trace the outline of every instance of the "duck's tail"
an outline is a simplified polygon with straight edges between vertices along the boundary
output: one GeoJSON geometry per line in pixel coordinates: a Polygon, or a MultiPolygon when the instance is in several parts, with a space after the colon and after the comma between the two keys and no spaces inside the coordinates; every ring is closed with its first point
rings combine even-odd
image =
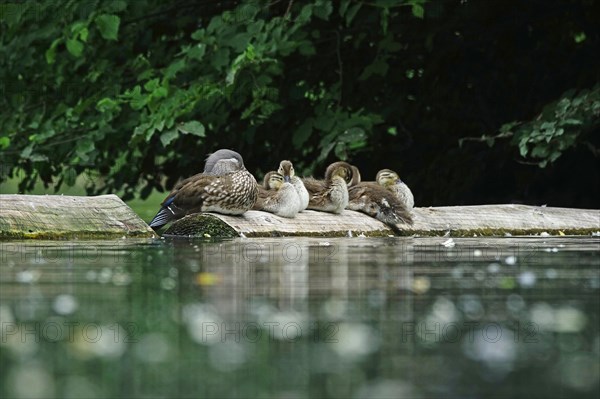
{"type": "Polygon", "coordinates": [[[157,230],[165,225],[171,221],[179,218],[178,214],[179,209],[173,204],[174,196],[167,200],[149,224],[149,226],[155,230],[157,230]]]}

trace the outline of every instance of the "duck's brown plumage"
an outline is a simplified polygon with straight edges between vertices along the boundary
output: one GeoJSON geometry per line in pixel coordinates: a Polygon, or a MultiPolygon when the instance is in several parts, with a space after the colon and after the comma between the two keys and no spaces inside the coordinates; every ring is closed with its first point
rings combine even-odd
{"type": "Polygon", "coordinates": [[[349,198],[349,203],[347,207],[349,209],[361,212],[376,218],[381,221],[394,228],[400,223],[412,224],[413,222],[410,212],[403,203],[402,203],[388,190],[374,182],[361,182],[355,184],[348,188],[349,198]]]}
{"type": "Polygon", "coordinates": [[[348,203],[348,194],[347,181],[352,180],[352,166],[345,162],[340,161],[329,165],[326,171],[324,180],[317,180],[313,178],[306,178],[302,179],[310,197],[309,202],[308,209],[318,210],[335,213],[341,213],[348,203]]]}
{"type": "Polygon", "coordinates": [[[161,208],[149,225],[155,229],[163,226],[169,222],[180,218],[188,214],[199,212],[217,212],[227,214],[241,214],[252,208],[257,198],[257,184],[255,179],[237,159],[227,158],[215,163],[225,170],[235,170],[221,175],[197,174],[179,182],[161,204],[161,208]]]}

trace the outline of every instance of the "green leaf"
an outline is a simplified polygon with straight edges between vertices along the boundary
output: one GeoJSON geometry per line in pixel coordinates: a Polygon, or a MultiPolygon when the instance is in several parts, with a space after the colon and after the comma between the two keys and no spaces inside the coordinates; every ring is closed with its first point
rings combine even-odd
{"type": "Polygon", "coordinates": [[[110,98],[103,98],[97,102],[96,107],[97,110],[102,113],[111,111],[116,110],[120,108],[117,102],[110,98]]]}
{"type": "Polygon", "coordinates": [[[378,57],[373,63],[367,66],[363,72],[359,77],[359,80],[365,80],[374,75],[386,76],[389,66],[386,61],[378,57]]]}
{"type": "Polygon", "coordinates": [[[341,0],[339,9],[339,13],[340,17],[343,17],[347,10],[350,3],[350,0],[341,0]]]}
{"type": "Polygon", "coordinates": [[[519,144],[519,152],[522,157],[526,157],[526,156],[528,152],[527,142],[524,140],[522,140],[519,144]]]}
{"type": "Polygon", "coordinates": [[[309,138],[312,132],[313,118],[308,118],[298,127],[293,135],[292,140],[293,145],[296,149],[300,149],[303,145],[309,138]]]}
{"type": "Polygon", "coordinates": [[[75,39],[67,39],[66,44],[67,49],[72,55],[76,57],[80,57],[83,51],[84,46],[82,43],[75,39]]]}
{"type": "Polygon", "coordinates": [[[120,0],[113,0],[105,4],[109,7],[107,9],[112,12],[119,12],[124,11],[127,7],[128,6],[126,1],[120,0]]]}
{"type": "Polygon", "coordinates": [[[4,150],[5,149],[9,147],[11,141],[9,137],[3,136],[5,137],[0,137],[0,149],[4,150]]]}
{"type": "Polygon", "coordinates": [[[194,46],[187,52],[187,56],[190,58],[197,60],[202,60],[206,51],[206,47],[205,45],[200,43],[194,46]]]}
{"type": "Polygon", "coordinates": [[[171,129],[173,130],[168,130],[161,134],[160,139],[160,140],[164,147],[167,147],[171,142],[177,138],[179,134],[177,130],[175,129],[171,129]]]}
{"type": "Polygon", "coordinates": [[[151,92],[158,88],[160,84],[158,77],[149,81],[144,84],[144,88],[147,92],[151,92]]]}
{"type": "Polygon", "coordinates": [[[412,9],[412,15],[416,17],[422,19],[424,18],[424,7],[420,4],[413,4],[412,9]]]}
{"type": "Polygon", "coordinates": [[[30,144],[24,148],[21,152],[20,156],[21,158],[25,158],[27,159],[31,155],[33,148],[33,144],[30,144]]]}
{"type": "Polygon", "coordinates": [[[205,35],[205,30],[203,29],[199,29],[191,34],[191,38],[198,41],[203,39],[205,35]]]}
{"type": "Polygon", "coordinates": [[[579,44],[586,40],[586,36],[585,32],[579,32],[573,36],[575,43],[579,44]]]}
{"type": "Polygon", "coordinates": [[[350,26],[351,23],[358,11],[361,7],[361,3],[358,3],[349,8],[348,12],[346,13],[345,18],[346,26],[350,26]]]}
{"type": "Polygon", "coordinates": [[[321,0],[316,3],[313,9],[313,12],[315,16],[323,20],[328,20],[333,10],[333,7],[331,1],[327,0],[321,0]]]}
{"type": "Polygon", "coordinates": [[[118,40],[118,35],[120,23],[120,19],[118,16],[114,15],[103,14],[96,17],[95,22],[103,38],[107,40],[118,40]]]}
{"type": "Polygon", "coordinates": [[[205,137],[205,128],[203,124],[197,121],[190,121],[185,123],[184,123],[178,127],[178,130],[184,134],[191,134],[200,137],[205,137]]]}
{"type": "Polygon", "coordinates": [[[55,62],[57,45],[60,43],[61,39],[57,39],[52,42],[51,47],[46,50],[45,55],[46,60],[48,64],[52,64],[55,62]]]}
{"type": "Polygon", "coordinates": [[[311,18],[313,11],[313,5],[311,4],[307,4],[309,5],[304,5],[298,17],[297,18],[297,22],[303,24],[308,22],[311,18]]]}
{"type": "Polygon", "coordinates": [[[85,138],[77,142],[78,143],[75,151],[78,157],[79,156],[86,163],[89,159],[89,155],[87,155],[95,149],[95,144],[92,140],[88,138],[85,138]]]}
{"type": "Polygon", "coordinates": [[[339,142],[335,145],[334,149],[334,153],[338,159],[342,160],[343,161],[347,160],[346,144],[339,142]]]}
{"type": "Polygon", "coordinates": [[[389,8],[383,8],[380,15],[380,24],[382,29],[382,33],[386,36],[388,31],[389,17],[390,15],[389,8]]]}

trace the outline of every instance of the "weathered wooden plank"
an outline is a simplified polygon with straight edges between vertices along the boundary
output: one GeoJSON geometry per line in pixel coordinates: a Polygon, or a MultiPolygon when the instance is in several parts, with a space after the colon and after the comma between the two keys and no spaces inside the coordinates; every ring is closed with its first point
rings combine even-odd
{"type": "Polygon", "coordinates": [[[139,216],[116,195],[104,195],[91,197],[79,196],[39,195],[0,195],[0,238],[38,238],[47,239],[70,238],[91,238],[132,237],[154,237],[154,232],[139,216]]]}
{"type": "Polygon", "coordinates": [[[340,215],[310,210],[305,210],[292,219],[280,217],[270,213],[259,211],[249,211],[240,216],[232,216],[213,213],[206,213],[189,215],[171,225],[164,234],[169,235],[223,236],[230,237],[243,235],[247,237],[296,236],[325,236],[329,237],[357,235],[363,234],[367,236],[378,237],[393,235],[392,230],[380,221],[355,211],[345,210],[340,215]]]}
{"type": "MultiPolygon", "coordinates": [[[[407,235],[433,236],[447,234],[466,237],[478,236],[529,235],[541,233],[573,235],[587,235],[600,230],[600,210],[575,209],[506,204],[508,205],[491,205],[415,208],[413,212],[414,225],[396,225],[398,235],[407,235]]],[[[169,235],[223,236],[232,237],[242,235],[248,237],[283,236],[354,236],[358,235],[373,236],[387,236],[395,234],[390,228],[377,220],[361,213],[347,210],[339,215],[313,211],[305,211],[300,213],[293,219],[284,218],[268,213],[256,211],[250,211],[241,216],[231,216],[216,214],[202,214],[190,215],[172,224],[164,234],[169,235]]]]}
{"type": "Polygon", "coordinates": [[[497,205],[458,206],[415,208],[413,215],[414,222],[413,226],[398,226],[402,233],[426,235],[438,235],[449,231],[456,236],[473,236],[473,234],[488,236],[509,234],[516,235],[529,235],[544,232],[551,234],[584,235],[600,230],[600,210],[534,206],[515,204],[501,204],[497,205]]]}

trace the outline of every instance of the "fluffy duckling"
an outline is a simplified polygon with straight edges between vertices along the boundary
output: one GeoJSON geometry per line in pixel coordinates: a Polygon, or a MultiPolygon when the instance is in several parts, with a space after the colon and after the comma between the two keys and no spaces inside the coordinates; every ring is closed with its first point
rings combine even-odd
{"type": "Polygon", "coordinates": [[[347,181],[348,187],[354,186],[355,185],[361,182],[361,175],[359,170],[356,166],[352,165],[350,165],[352,170],[352,179],[351,177],[350,181],[347,181]]]}
{"type": "Polygon", "coordinates": [[[151,228],[157,229],[172,221],[189,214],[200,212],[216,212],[225,214],[238,215],[243,213],[252,208],[256,201],[258,192],[256,180],[245,168],[239,154],[235,156],[225,153],[220,153],[211,168],[220,171],[231,171],[220,175],[198,174],[183,180],[177,184],[163,202],[159,211],[150,223],[151,228]]]}
{"type": "Polygon", "coordinates": [[[405,223],[412,224],[412,218],[408,209],[392,193],[376,183],[372,182],[360,182],[348,188],[349,198],[348,209],[362,212],[379,220],[394,228],[400,223],[405,223]]]}
{"type": "Polygon", "coordinates": [[[308,207],[309,201],[309,194],[301,179],[297,176],[295,174],[294,168],[292,162],[288,160],[285,160],[280,162],[278,173],[281,174],[286,182],[290,182],[294,187],[298,195],[299,199],[299,212],[304,210],[308,207]]]}
{"type": "Polygon", "coordinates": [[[395,228],[397,223],[407,223],[412,224],[412,218],[409,211],[393,194],[374,182],[361,182],[361,177],[359,169],[355,166],[351,164],[352,173],[352,177],[348,185],[349,199],[348,209],[362,212],[375,218],[395,228]]]}
{"type": "Polygon", "coordinates": [[[376,176],[376,182],[380,185],[392,192],[399,201],[406,206],[406,208],[410,210],[414,208],[414,197],[410,189],[399,177],[397,173],[389,169],[381,169],[376,176]]]}
{"type": "Polygon", "coordinates": [[[263,182],[263,186],[259,186],[258,191],[258,198],[256,203],[252,209],[270,212],[282,217],[291,218],[295,217],[300,207],[300,199],[296,190],[290,182],[285,181],[284,176],[276,172],[268,172],[265,176],[263,182]]]}
{"type": "Polygon", "coordinates": [[[340,213],[345,209],[348,204],[348,194],[347,181],[352,180],[352,168],[347,162],[335,162],[326,168],[325,179],[323,181],[310,178],[304,178],[302,180],[310,196],[309,201],[308,209],[317,210],[334,213],[340,213]]]}

